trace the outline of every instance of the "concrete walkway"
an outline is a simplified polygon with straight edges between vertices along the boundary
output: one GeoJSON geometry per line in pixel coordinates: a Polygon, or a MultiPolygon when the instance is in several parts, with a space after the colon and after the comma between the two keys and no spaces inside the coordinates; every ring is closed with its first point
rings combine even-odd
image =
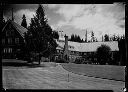
{"type": "Polygon", "coordinates": [[[94,90],[112,90],[115,92],[123,92],[123,88],[125,87],[125,83],[124,82],[111,80],[97,78],[89,77],[76,74],[69,72],[64,69],[63,68],[60,64],[56,64],[54,67],[54,64],[48,64],[44,63],[46,64],[42,64],[42,66],[38,67],[32,67],[32,68],[24,66],[20,67],[8,66],[3,66],[2,69],[3,73],[2,71],[3,87],[6,89],[77,89],[94,90]]]}

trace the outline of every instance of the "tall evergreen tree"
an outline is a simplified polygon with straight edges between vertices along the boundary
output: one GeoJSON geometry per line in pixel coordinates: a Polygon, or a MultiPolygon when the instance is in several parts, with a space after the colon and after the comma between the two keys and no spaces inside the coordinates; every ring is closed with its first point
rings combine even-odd
{"type": "Polygon", "coordinates": [[[70,41],[74,41],[74,34],[72,34],[70,40],[70,41]]]}
{"type": "Polygon", "coordinates": [[[87,30],[86,28],[85,40],[86,43],[87,41],[87,30]]]}
{"type": "Polygon", "coordinates": [[[109,41],[109,37],[106,33],[104,36],[104,41],[109,41]]]}
{"type": "Polygon", "coordinates": [[[116,35],[114,33],[113,37],[113,41],[116,41],[116,35]]]}
{"type": "Polygon", "coordinates": [[[25,27],[26,28],[27,28],[27,24],[25,14],[24,13],[22,19],[23,19],[21,23],[21,26],[25,27]]]}
{"type": "Polygon", "coordinates": [[[79,35],[77,37],[77,42],[81,42],[82,41],[79,35]]]}
{"type": "Polygon", "coordinates": [[[72,34],[70,40],[70,41],[79,42],[84,42],[83,39],[80,38],[80,36],[75,34],[76,35],[72,34]]]}
{"type": "Polygon", "coordinates": [[[101,45],[101,46],[97,48],[96,52],[97,56],[97,59],[100,64],[104,64],[109,63],[111,56],[111,52],[110,54],[111,48],[109,46],[105,45],[101,45]]]}
{"type": "Polygon", "coordinates": [[[59,39],[59,35],[57,31],[53,31],[52,35],[53,33],[53,38],[58,39],[59,39]]]}
{"type": "Polygon", "coordinates": [[[91,41],[94,42],[95,41],[94,32],[92,30],[91,35],[91,41]]]}
{"type": "Polygon", "coordinates": [[[30,51],[34,51],[39,53],[39,63],[40,65],[40,61],[42,56],[47,57],[48,57],[53,54],[56,50],[57,45],[54,39],[53,38],[52,30],[47,21],[47,17],[46,19],[45,16],[44,9],[42,5],[39,5],[38,9],[36,11],[36,15],[31,20],[30,26],[29,30],[27,34],[28,38],[27,36],[28,40],[27,41],[30,47],[31,47],[30,51]]]}

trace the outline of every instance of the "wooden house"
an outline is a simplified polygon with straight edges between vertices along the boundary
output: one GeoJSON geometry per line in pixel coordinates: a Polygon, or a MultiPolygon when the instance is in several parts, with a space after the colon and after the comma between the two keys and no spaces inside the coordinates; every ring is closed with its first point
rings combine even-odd
{"type": "Polygon", "coordinates": [[[10,59],[19,58],[17,57],[22,57],[23,54],[25,41],[24,37],[24,33],[27,32],[27,29],[21,26],[15,22],[11,20],[8,20],[6,24],[2,30],[2,58],[10,59]]]}

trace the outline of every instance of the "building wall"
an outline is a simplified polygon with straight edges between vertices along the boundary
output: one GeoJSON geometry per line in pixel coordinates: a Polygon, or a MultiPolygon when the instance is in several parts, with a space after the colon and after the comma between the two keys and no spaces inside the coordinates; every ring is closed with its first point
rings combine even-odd
{"type": "MultiPolygon", "coordinates": [[[[83,52],[75,51],[73,50],[78,50],[79,46],[78,44],[82,45],[79,43],[71,42],[69,41],[65,38],[64,53],[65,56],[65,53],[68,53],[69,61],[71,62],[75,62],[76,60],[80,60],[85,63],[99,63],[97,62],[96,51],[97,47],[103,45],[101,44],[106,44],[112,48],[112,52],[111,50],[112,55],[110,63],[111,61],[112,63],[115,62],[115,64],[119,62],[119,58],[117,57],[120,57],[118,53],[119,52],[118,50],[118,46],[117,42],[107,42],[101,43],[103,42],[99,42],[95,43],[97,42],[93,43],[95,44],[91,43],[82,44],[83,48],[84,47],[86,48],[79,51],[89,51],[87,52],[83,52]],[[77,47],[75,48],[71,48],[71,46],[77,47]]],[[[62,48],[64,43],[62,42],[58,43],[60,42],[57,43],[60,44],[60,45],[62,48]]],[[[63,51],[63,50],[59,51],[58,52],[59,58],[60,56],[59,54],[64,52],[63,51]]],[[[80,47],[81,49],[81,46],[80,47]]]]}
{"type": "Polygon", "coordinates": [[[9,23],[6,27],[2,32],[2,58],[16,58],[18,55],[19,54],[21,53],[23,49],[24,39],[23,38],[15,28],[9,23]]]}
{"type": "MultiPolygon", "coordinates": [[[[96,56],[96,52],[83,52],[73,51],[69,51],[69,61],[72,62],[76,62],[76,60],[79,60],[79,62],[87,64],[87,63],[94,64],[98,64],[97,57],[96,56]]],[[[111,51],[111,57],[109,65],[110,64],[114,64],[119,65],[120,58],[119,53],[119,51],[111,51]]],[[[60,50],[58,49],[56,54],[55,57],[56,55],[55,60],[62,59],[63,55],[63,50],[60,50]]]]}

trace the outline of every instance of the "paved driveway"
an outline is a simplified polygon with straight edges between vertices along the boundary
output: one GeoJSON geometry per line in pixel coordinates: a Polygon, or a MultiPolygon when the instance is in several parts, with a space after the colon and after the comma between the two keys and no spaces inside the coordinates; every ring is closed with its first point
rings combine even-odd
{"type": "Polygon", "coordinates": [[[89,89],[98,90],[114,90],[114,92],[123,92],[123,89],[125,85],[125,83],[121,81],[117,81],[104,79],[90,77],[74,74],[63,69],[61,65],[60,64],[54,65],[46,65],[46,66],[42,64],[43,65],[39,67],[35,67],[19,66],[20,67],[14,66],[3,66],[2,69],[3,73],[2,71],[3,87],[6,89],[80,89],[91,90],[89,89]]]}

